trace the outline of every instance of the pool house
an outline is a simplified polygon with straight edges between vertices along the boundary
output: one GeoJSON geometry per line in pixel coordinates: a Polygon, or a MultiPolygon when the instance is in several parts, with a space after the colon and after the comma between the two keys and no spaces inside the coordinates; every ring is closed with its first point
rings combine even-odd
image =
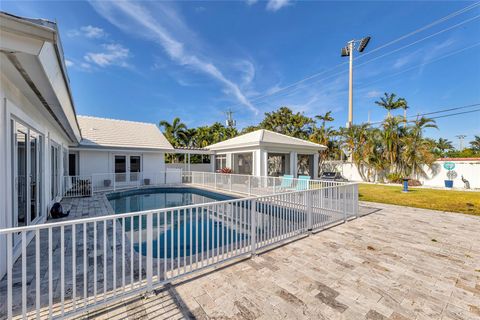
{"type": "Polygon", "coordinates": [[[208,146],[207,149],[215,152],[215,171],[219,172],[224,168],[230,168],[234,174],[241,174],[259,176],[271,176],[275,177],[289,175],[296,177],[303,175],[309,176],[313,179],[318,178],[318,174],[319,152],[326,149],[326,147],[312,142],[288,136],[264,129],[261,129],[245,134],[208,146]]]}

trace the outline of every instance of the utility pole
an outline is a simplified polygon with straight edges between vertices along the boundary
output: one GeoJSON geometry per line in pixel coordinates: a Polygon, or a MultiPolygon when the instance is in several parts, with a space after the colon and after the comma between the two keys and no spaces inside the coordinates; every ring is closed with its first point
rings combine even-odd
{"type": "Polygon", "coordinates": [[[342,48],[341,53],[341,57],[349,56],[349,95],[348,102],[349,106],[347,128],[351,127],[353,124],[353,54],[357,44],[358,44],[358,50],[360,53],[364,51],[367,45],[371,38],[370,37],[366,37],[360,40],[352,40],[347,43],[346,47],[342,48]]]}

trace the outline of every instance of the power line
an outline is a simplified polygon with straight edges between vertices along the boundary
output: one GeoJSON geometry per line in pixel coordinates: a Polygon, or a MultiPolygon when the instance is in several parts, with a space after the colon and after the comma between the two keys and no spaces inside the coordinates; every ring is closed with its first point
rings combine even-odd
{"type": "MultiPolygon", "coordinates": [[[[409,119],[416,118],[428,115],[442,113],[457,110],[470,108],[480,106],[480,102],[475,104],[465,105],[463,106],[445,109],[420,114],[409,116],[406,118],[409,119]]],[[[455,113],[452,114],[442,115],[434,117],[430,117],[430,119],[433,119],[447,117],[455,115],[480,111],[480,109],[474,109],[476,110],[472,110],[455,113]]],[[[385,122],[385,120],[373,122],[369,123],[372,125],[379,125],[385,122]]]]}
{"type": "MultiPolygon", "coordinates": [[[[370,54],[407,38],[411,36],[426,30],[438,24],[448,20],[463,13],[473,9],[478,6],[480,6],[480,2],[477,2],[468,6],[439,19],[427,25],[417,29],[396,39],[389,42],[366,53],[363,56],[370,54]]],[[[315,78],[330,71],[334,70],[339,67],[348,63],[344,62],[339,64],[338,64],[333,67],[323,71],[313,74],[284,87],[278,89],[271,93],[267,93],[254,98],[250,99],[251,102],[256,101],[271,96],[275,95],[280,92],[287,90],[313,78],[315,78]]],[[[450,28],[446,28],[449,30],[460,25],[457,25],[450,28]]],[[[233,106],[234,108],[241,105],[240,103],[233,106]]],[[[469,19],[466,23],[477,18],[478,16],[473,19],[469,19]]],[[[438,34],[448,30],[444,30],[436,34],[438,34]]],[[[426,38],[422,39],[421,41],[425,40],[426,38]]],[[[364,64],[369,62],[367,60],[364,64]]],[[[420,41],[415,41],[417,43],[420,41]]]]}
{"type": "MultiPolygon", "coordinates": [[[[449,57],[460,53],[473,48],[480,45],[480,42],[469,46],[465,47],[438,57],[408,68],[395,73],[389,74],[385,76],[376,79],[366,84],[360,85],[356,90],[365,88],[375,83],[386,79],[391,78],[404,73],[424,66],[444,59],[449,57]]],[[[344,93],[346,91],[342,91],[335,94],[328,96],[331,97],[336,96],[344,93]]],[[[287,96],[294,91],[288,93],[283,96],[287,96]]],[[[329,79],[328,78],[322,80],[329,79]]],[[[332,75],[335,76],[336,74],[332,75]]]]}
{"type": "Polygon", "coordinates": [[[431,117],[431,119],[435,119],[447,117],[458,115],[470,113],[479,112],[480,110],[480,109],[476,109],[474,110],[473,110],[461,112],[445,115],[437,116],[435,117],[431,117]]]}
{"type": "MultiPolygon", "coordinates": [[[[439,31],[435,33],[391,51],[379,56],[373,58],[357,65],[357,68],[377,60],[395,53],[416,44],[445,32],[461,26],[474,20],[480,18],[480,15],[478,15],[439,31]]],[[[302,89],[304,87],[297,87],[296,86],[301,82],[310,79],[314,77],[310,77],[282,88],[278,89],[277,91],[260,96],[253,99],[250,101],[257,101],[270,96],[285,97],[297,91],[302,89]],[[291,87],[295,87],[293,90],[291,90],[286,93],[279,96],[277,94],[282,91],[290,89],[291,87]]],[[[340,75],[344,73],[344,71],[341,71],[316,80],[307,85],[310,86],[314,84],[334,77],[340,75]]],[[[325,71],[325,73],[334,69],[338,66],[337,66],[325,71]]],[[[366,53],[363,55],[361,56],[366,56],[366,53]]],[[[346,64],[346,62],[342,64],[340,65],[346,64]]],[[[357,60],[358,58],[354,59],[357,60]]]]}

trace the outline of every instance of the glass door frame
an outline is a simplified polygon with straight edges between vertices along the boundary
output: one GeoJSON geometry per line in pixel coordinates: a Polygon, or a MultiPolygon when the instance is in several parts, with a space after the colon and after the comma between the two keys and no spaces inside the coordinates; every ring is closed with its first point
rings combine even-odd
{"type": "Polygon", "coordinates": [[[24,122],[12,117],[10,120],[11,128],[10,132],[11,136],[11,156],[12,162],[11,166],[12,174],[12,227],[18,226],[18,196],[19,192],[18,183],[18,152],[17,129],[21,126],[26,129],[25,152],[26,161],[25,166],[26,170],[25,175],[26,208],[25,219],[25,226],[36,224],[45,217],[45,212],[43,211],[44,199],[44,190],[43,186],[44,178],[44,135],[39,131],[24,123],[24,122]],[[32,196],[31,192],[32,184],[32,170],[31,140],[32,136],[36,140],[35,157],[36,162],[35,169],[35,203],[36,217],[31,221],[32,205],[32,196]]]}
{"type": "Polygon", "coordinates": [[[141,171],[142,173],[143,167],[143,156],[140,154],[126,154],[117,153],[113,154],[113,169],[114,179],[116,183],[127,183],[131,182],[138,181],[141,171]],[[115,161],[116,157],[124,157],[125,159],[125,169],[124,176],[122,180],[117,180],[117,175],[115,165],[115,161]],[[132,172],[131,169],[131,158],[133,157],[138,157],[140,161],[139,163],[140,167],[140,171],[138,172],[132,172]],[[131,174],[134,173],[133,175],[131,174]]]}

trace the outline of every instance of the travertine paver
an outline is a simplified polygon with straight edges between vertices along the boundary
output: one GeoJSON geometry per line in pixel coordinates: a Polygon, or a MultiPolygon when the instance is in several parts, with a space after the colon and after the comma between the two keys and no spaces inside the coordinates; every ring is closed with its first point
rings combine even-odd
{"type": "MultiPolygon", "coordinates": [[[[258,256],[172,286],[155,295],[129,303],[125,300],[123,310],[135,310],[135,315],[129,314],[127,318],[149,319],[166,318],[283,319],[480,319],[480,217],[387,205],[369,204],[379,210],[364,217],[291,243],[258,256]]],[[[125,313],[115,314],[114,307],[108,314],[100,315],[89,313],[90,318],[122,319],[126,317],[125,313]]]]}
{"type": "MultiPolygon", "coordinates": [[[[244,260],[223,268],[196,275],[184,281],[162,289],[146,297],[139,296],[132,299],[119,302],[81,316],[78,318],[119,319],[229,318],[236,319],[458,319],[480,319],[480,217],[379,204],[367,204],[376,208],[371,214],[261,254],[253,259],[244,260]]],[[[72,199],[72,215],[79,217],[87,213],[104,214],[106,209],[102,199],[72,199]]]]}

